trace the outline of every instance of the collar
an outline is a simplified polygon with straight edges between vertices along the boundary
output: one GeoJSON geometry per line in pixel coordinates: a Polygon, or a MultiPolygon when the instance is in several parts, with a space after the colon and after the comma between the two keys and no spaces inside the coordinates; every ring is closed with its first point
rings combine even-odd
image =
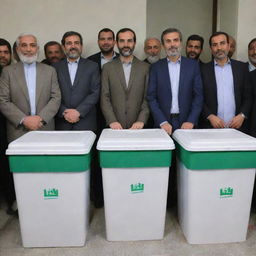
{"type": "Polygon", "coordinates": [[[172,63],[176,64],[179,63],[180,65],[181,61],[181,56],[179,56],[178,60],[175,62],[171,61],[167,56],[167,61],[168,63],[172,63]]]}
{"type": "Polygon", "coordinates": [[[30,64],[22,62],[25,67],[35,67],[36,65],[36,61],[30,64]]]}
{"type": "MultiPolygon", "coordinates": [[[[114,50],[112,57],[110,58],[113,59],[116,57],[116,54],[114,50]]],[[[100,53],[101,57],[101,59],[106,59],[102,53],[101,51],[101,55],[100,53]]]]}
{"type": "Polygon", "coordinates": [[[72,62],[68,60],[68,59],[67,57],[67,62],[68,64],[79,63],[80,57],[78,58],[74,61],[72,62]]]}
{"type": "MultiPolygon", "coordinates": [[[[227,62],[223,65],[226,65],[228,64],[231,65],[231,60],[228,58],[227,62]]],[[[214,66],[220,66],[215,59],[214,60],[214,66]]]]}
{"type": "Polygon", "coordinates": [[[122,64],[131,65],[134,59],[134,57],[131,58],[133,59],[129,62],[125,62],[121,60],[121,57],[120,60],[122,64]]]}

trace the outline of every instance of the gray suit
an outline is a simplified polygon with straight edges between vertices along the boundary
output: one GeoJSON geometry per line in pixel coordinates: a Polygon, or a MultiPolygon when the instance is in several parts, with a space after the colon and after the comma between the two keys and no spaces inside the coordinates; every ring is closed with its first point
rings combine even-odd
{"type": "MultiPolygon", "coordinates": [[[[29,96],[24,71],[24,67],[22,62],[19,62],[5,68],[4,67],[0,81],[0,109],[7,119],[7,131],[8,143],[14,140],[27,132],[24,126],[20,124],[21,120],[25,117],[31,115],[29,96]]],[[[55,70],[51,67],[45,64],[37,63],[36,66],[36,115],[39,115],[46,124],[40,130],[54,130],[54,119],[59,107],[61,97],[55,70]]]]}
{"type": "Polygon", "coordinates": [[[140,121],[145,124],[148,118],[149,114],[149,110],[146,98],[148,79],[149,64],[141,61],[135,57],[133,58],[128,88],[126,84],[123,68],[120,58],[117,58],[111,62],[104,65],[102,72],[101,108],[104,116],[108,125],[113,122],[119,122],[124,129],[130,128],[134,122],[140,121]]]}
{"type": "Polygon", "coordinates": [[[59,83],[62,95],[62,99],[60,108],[58,114],[56,118],[56,130],[91,130],[95,132],[97,127],[96,122],[96,103],[98,102],[100,89],[100,77],[98,65],[92,61],[88,60],[89,59],[80,58],[75,78],[73,85],[72,86],[68,68],[67,58],[53,65],[56,69],[59,83]],[[63,116],[64,109],[76,109],[80,114],[80,120],[76,123],[73,124],[66,121],[63,116]]]}

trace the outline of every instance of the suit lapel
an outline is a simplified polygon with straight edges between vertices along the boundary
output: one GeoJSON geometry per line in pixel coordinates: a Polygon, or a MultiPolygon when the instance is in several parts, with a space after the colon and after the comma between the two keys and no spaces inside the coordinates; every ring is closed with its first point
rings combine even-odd
{"type": "Polygon", "coordinates": [[[72,85],[69,73],[68,64],[67,59],[64,59],[66,60],[62,62],[62,66],[61,69],[60,69],[64,78],[64,82],[65,81],[67,86],[70,88],[72,88],[72,85]]]}
{"type": "Polygon", "coordinates": [[[82,67],[84,64],[82,61],[81,57],[80,60],[79,60],[77,69],[73,85],[71,86],[74,88],[76,87],[80,79],[80,75],[81,76],[83,72],[82,71],[82,67]]]}
{"type": "Polygon", "coordinates": [[[134,55],[132,63],[131,68],[130,76],[127,90],[130,90],[131,89],[133,82],[135,76],[136,78],[137,68],[137,64],[138,62],[135,56],[134,55]]]}
{"type": "Polygon", "coordinates": [[[43,71],[42,73],[42,68],[40,64],[38,63],[36,63],[36,108],[39,100],[39,98],[41,93],[44,86],[44,75],[45,75],[43,71]]]}
{"type": "Polygon", "coordinates": [[[178,92],[179,104],[181,101],[183,87],[185,76],[181,74],[186,74],[186,65],[185,60],[182,56],[181,58],[180,68],[179,81],[179,85],[178,92]]]}
{"type": "Polygon", "coordinates": [[[163,77],[161,79],[163,82],[164,80],[166,84],[166,88],[168,92],[171,97],[169,98],[173,98],[172,97],[171,82],[169,74],[169,71],[167,58],[166,57],[162,63],[162,73],[163,77]]]}
{"type": "Polygon", "coordinates": [[[17,76],[16,79],[18,82],[20,86],[21,90],[25,96],[25,97],[29,104],[29,101],[30,103],[29,97],[27,85],[25,77],[24,68],[23,63],[21,62],[19,62],[16,67],[17,72],[17,76]]]}
{"type": "Polygon", "coordinates": [[[236,69],[236,67],[233,61],[231,59],[231,66],[233,78],[234,90],[235,104],[238,104],[236,103],[240,101],[236,98],[239,96],[239,90],[237,82],[239,77],[237,76],[239,76],[239,72],[236,69]]]}

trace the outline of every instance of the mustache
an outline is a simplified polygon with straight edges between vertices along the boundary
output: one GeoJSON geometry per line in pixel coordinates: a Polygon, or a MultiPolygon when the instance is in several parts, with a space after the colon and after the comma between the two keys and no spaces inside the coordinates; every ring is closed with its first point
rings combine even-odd
{"type": "Polygon", "coordinates": [[[78,51],[78,49],[76,48],[71,48],[70,47],[69,52],[72,51],[78,51]]]}

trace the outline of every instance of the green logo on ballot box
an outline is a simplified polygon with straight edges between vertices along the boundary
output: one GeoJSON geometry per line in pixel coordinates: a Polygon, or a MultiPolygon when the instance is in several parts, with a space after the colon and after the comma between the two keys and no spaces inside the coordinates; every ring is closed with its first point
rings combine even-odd
{"type": "Polygon", "coordinates": [[[58,189],[52,188],[54,189],[44,189],[44,199],[57,199],[59,195],[59,193],[58,189]]]}
{"type": "Polygon", "coordinates": [[[229,187],[225,188],[221,188],[220,191],[220,197],[223,198],[233,197],[233,188],[229,187]]]}
{"type": "Polygon", "coordinates": [[[144,184],[140,183],[136,183],[138,184],[131,184],[130,186],[132,194],[133,193],[140,193],[144,192],[144,184]]]}

